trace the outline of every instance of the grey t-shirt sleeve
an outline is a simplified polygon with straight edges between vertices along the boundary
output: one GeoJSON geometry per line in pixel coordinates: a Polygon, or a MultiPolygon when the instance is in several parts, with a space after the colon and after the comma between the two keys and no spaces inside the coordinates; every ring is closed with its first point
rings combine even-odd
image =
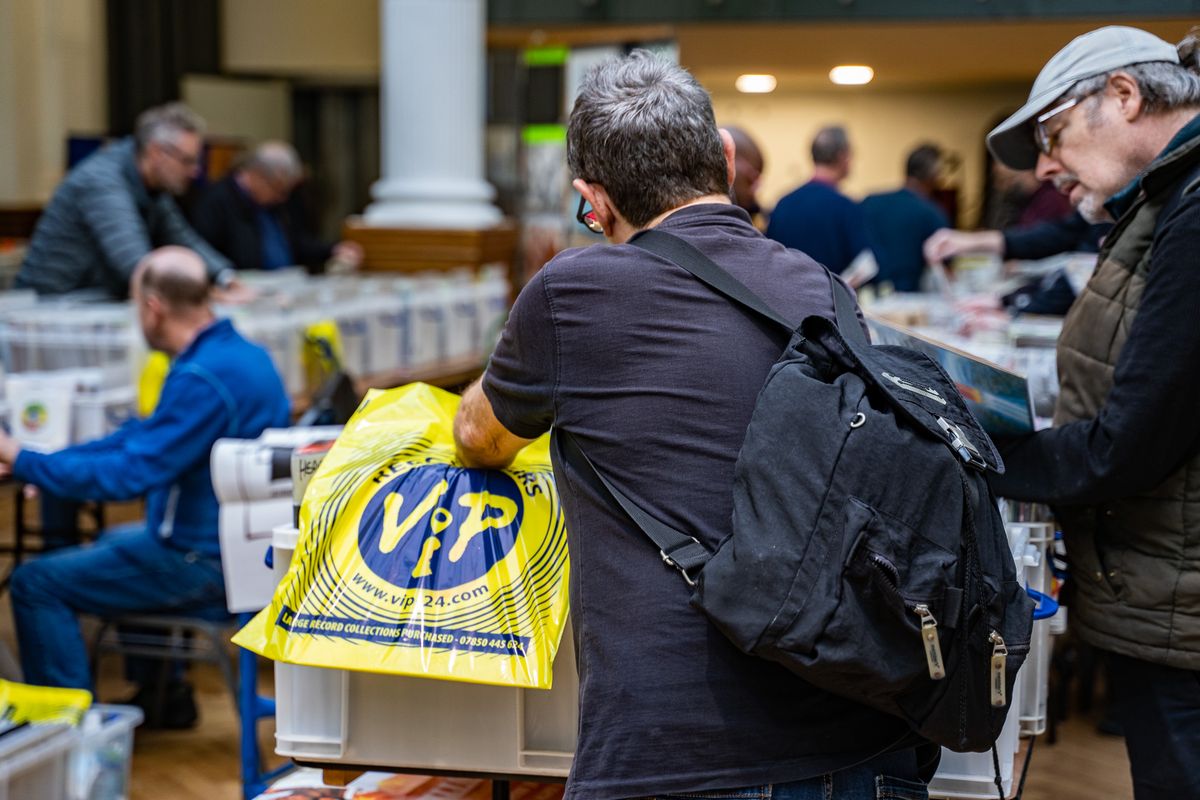
{"type": "Polygon", "coordinates": [[[483,377],[482,387],[498,420],[510,433],[525,438],[535,438],[549,430],[554,420],[555,393],[558,381],[558,340],[553,310],[546,281],[545,267],[522,290],[515,303],[483,377]]]}

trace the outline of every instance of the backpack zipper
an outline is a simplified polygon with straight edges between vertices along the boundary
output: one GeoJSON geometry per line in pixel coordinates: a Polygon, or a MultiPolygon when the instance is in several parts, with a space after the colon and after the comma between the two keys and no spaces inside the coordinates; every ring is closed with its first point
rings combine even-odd
{"type": "Polygon", "coordinates": [[[936,620],[926,604],[915,604],[911,610],[921,618],[921,635],[930,678],[934,680],[942,680],[945,676],[945,671],[936,620]]]}
{"type": "Polygon", "coordinates": [[[932,388],[922,387],[903,378],[886,371],[882,371],[882,376],[899,387],[933,400],[943,405],[946,405],[946,400],[932,388]]]}
{"type": "Polygon", "coordinates": [[[1001,708],[1007,704],[1006,691],[1006,661],[1008,653],[1004,640],[994,629],[989,638],[993,646],[991,660],[991,706],[1001,708]]]}

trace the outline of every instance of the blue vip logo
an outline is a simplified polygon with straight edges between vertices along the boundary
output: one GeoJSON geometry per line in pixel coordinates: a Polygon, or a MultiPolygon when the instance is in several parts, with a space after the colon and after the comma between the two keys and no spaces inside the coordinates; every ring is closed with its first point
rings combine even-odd
{"type": "Polygon", "coordinates": [[[479,471],[429,465],[410,471],[388,482],[370,498],[360,520],[358,533],[360,553],[368,566],[379,577],[398,587],[449,590],[480,578],[510,552],[520,529],[523,515],[522,498],[517,484],[506,474],[496,471],[479,471]]]}

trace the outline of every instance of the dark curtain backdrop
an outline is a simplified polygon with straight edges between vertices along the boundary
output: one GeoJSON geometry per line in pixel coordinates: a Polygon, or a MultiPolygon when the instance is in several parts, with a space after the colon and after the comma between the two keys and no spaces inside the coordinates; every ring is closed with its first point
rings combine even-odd
{"type": "Polygon", "coordinates": [[[123,135],[131,132],[137,115],[145,108],[180,98],[180,79],[185,73],[216,74],[220,73],[220,0],[106,0],[108,55],[108,121],[110,134],[123,135]]]}

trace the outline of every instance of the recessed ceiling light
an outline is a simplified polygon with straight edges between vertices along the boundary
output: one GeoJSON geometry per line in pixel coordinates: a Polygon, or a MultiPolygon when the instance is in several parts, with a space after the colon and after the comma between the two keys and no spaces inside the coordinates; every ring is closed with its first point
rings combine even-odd
{"type": "Polygon", "coordinates": [[[770,93],[776,88],[777,82],[775,76],[768,74],[742,74],[736,80],[735,85],[738,91],[745,93],[770,93]]]}
{"type": "Polygon", "coordinates": [[[828,75],[833,83],[841,85],[861,85],[869,83],[873,79],[874,71],[871,67],[863,65],[841,65],[833,68],[828,75]]]}

